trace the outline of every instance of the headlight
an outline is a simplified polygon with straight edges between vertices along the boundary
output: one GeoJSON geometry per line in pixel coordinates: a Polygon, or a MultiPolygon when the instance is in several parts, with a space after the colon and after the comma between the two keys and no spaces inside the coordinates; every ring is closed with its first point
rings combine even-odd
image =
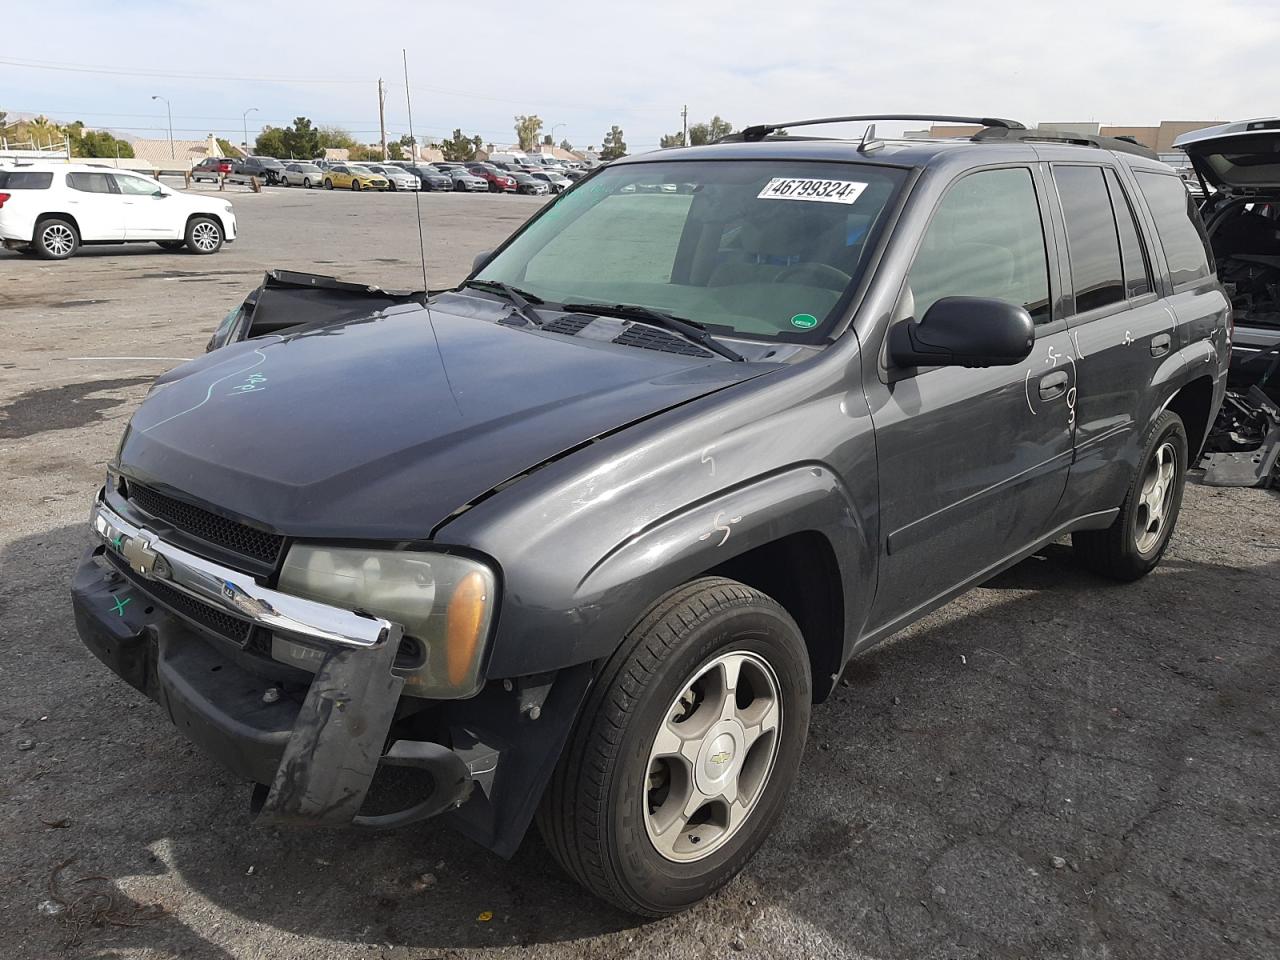
{"type": "MultiPolygon", "coordinates": [[[[467,557],[438,553],[297,545],[289,551],[281,572],[278,589],[301,597],[382,616],[403,626],[405,638],[396,662],[396,672],[404,676],[406,695],[434,698],[464,698],[477,692],[481,682],[479,672],[489,633],[497,585],[492,569],[467,557]]],[[[283,641],[278,652],[273,642],[273,657],[293,663],[315,658],[315,653],[298,654],[292,641],[283,641]]]]}

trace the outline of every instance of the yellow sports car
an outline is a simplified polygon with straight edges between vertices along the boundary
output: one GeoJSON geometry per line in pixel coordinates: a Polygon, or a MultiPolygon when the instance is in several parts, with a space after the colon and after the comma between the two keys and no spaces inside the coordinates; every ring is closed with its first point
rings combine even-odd
{"type": "Polygon", "coordinates": [[[338,164],[326,169],[323,182],[325,189],[346,188],[357,191],[365,189],[387,190],[389,185],[386,178],[356,164],[338,164]]]}

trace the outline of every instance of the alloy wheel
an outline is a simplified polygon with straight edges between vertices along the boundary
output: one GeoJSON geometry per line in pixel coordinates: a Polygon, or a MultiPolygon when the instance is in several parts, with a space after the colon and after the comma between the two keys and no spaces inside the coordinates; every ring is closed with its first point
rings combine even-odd
{"type": "Polygon", "coordinates": [[[70,228],[60,223],[48,226],[42,232],[42,241],[45,248],[51,255],[58,257],[68,256],[75,247],[75,238],[70,228]]]}
{"type": "Polygon", "coordinates": [[[1157,449],[1150,462],[1139,493],[1136,515],[1136,548],[1140,554],[1149,554],[1159,544],[1165,528],[1176,485],[1177,455],[1172,442],[1166,441],[1157,449]]]}
{"type": "Polygon", "coordinates": [[[192,242],[200,251],[210,252],[216,249],[220,239],[217,227],[213,224],[206,221],[201,221],[192,228],[192,242]]]}
{"type": "Polygon", "coordinates": [[[645,824],[649,839],[659,854],[670,861],[689,862],[708,856],[735,835],[748,818],[768,781],[777,757],[782,717],[779,684],[771,666],[753,652],[728,652],[703,665],[688,682],[665,714],[651,746],[644,798],[645,824]]]}

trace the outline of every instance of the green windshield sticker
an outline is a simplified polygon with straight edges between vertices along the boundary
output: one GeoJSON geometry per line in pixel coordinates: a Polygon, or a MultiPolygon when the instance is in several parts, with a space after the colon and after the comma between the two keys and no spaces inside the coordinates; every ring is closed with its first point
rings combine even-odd
{"type": "Polygon", "coordinates": [[[802,329],[810,329],[814,327],[819,323],[815,315],[804,313],[793,315],[790,321],[793,326],[802,329]]]}

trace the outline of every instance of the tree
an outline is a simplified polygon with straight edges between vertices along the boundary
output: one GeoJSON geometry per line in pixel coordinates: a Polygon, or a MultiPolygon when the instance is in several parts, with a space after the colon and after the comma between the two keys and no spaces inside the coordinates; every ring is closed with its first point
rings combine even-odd
{"type": "Polygon", "coordinates": [[[560,143],[560,149],[564,150],[568,152],[572,152],[574,148],[571,142],[566,139],[560,143]]]}
{"type": "Polygon", "coordinates": [[[553,137],[550,133],[543,136],[542,143],[545,146],[553,146],[554,144],[553,137]]]}
{"type": "MultiPolygon", "coordinates": [[[[688,129],[688,141],[690,146],[698,146],[713,142],[733,132],[733,125],[716,114],[710,121],[692,124],[688,129]]],[[[661,136],[660,146],[664,148],[684,146],[685,142],[683,130],[672,134],[661,136]]]]}
{"type": "Polygon", "coordinates": [[[265,126],[257,136],[254,143],[254,153],[263,156],[283,158],[289,158],[290,154],[287,143],[284,130],[270,126],[265,126]]]}
{"type": "Polygon", "coordinates": [[[453,162],[465,162],[473,159],[483,144],[482,138],[477,135],[470,138],[466,137],[460,128],[456,128],[451,138],[444,140],[440,143],[440,148],[444,155],[445,160],[453,162]]]}
{"type": "Polygon", "coordinates": [[[290,158],[312,159],[320,156],[323,151],[320,134],[313,126],[308,118],[300,116],[295,118],[294,123],[282,131],[284,147],[290,158]]]}
{"type": "Polygon", "coordinates": [[[623,130],[617,125],[613,125],[609,132],[605,135],[599,155],[601,160],[610,161],[626,155],[627,150],[623,130]]]}
{"type": "Polygon", "coordinates": [[[234,157],[238,152],[226,138],[217,138],[217,143],[222,157],[234,157]]]}
{"type": "Polygon", "coordinates": [[[321,149],[331,148],[352,150],[359,146],[350,133],[340,127],[332,126],[322,126],[317,129],[317,133],[321,149]]]}
{"type": "Polygon", "coordinates": [[[407,134],[400,137],[397,145],[403,158],[411,159],[416,161],[418,158],[418,152],[416,148],[416,139],[407,134]]]}
{"type": "Polygon", "coordinates": [[[85,130],[83,122],[78,120],[66,128],[66,133],[70,142],[72,156],[83,158],[131,158],[135,156],[132,145],[126,141],[117,138],[107,131],[99,130],[85,130]]]}
{"type": "Polygon", "coordinates": [[[520,150],[527,152],[532,151],[538,142],[538,137],[543,125],[542,119],[535,115],[521,115],[515,117],[515,130],[520,150]]]}
{"type": "Polygon", "coordinates": [[[388,145],[388,158],[392,160],[401,160],[405,159],[403,150],[401,146],[398,142],[390,142],[388,145]]]}

